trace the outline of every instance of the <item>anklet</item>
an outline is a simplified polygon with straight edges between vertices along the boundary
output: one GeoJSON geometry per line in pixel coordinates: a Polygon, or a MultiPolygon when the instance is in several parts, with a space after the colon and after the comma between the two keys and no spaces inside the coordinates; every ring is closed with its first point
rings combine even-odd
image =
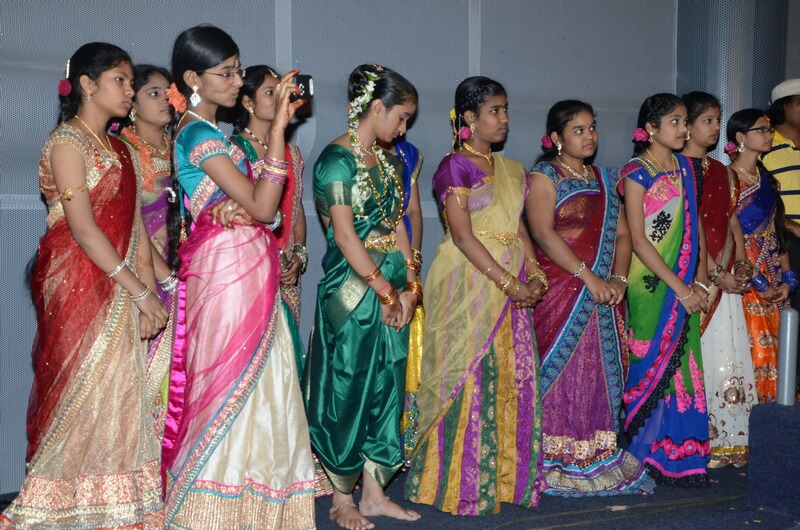
{"type": "Polygon", "coordinates": [[[361,502],[359,504],[359,508],[364,509],[370,510],[378,507],[387,501],[390,500],[389,496],[384,496],[383,499],[373,503],[369,503],[361,502]]]}
{"type": "Polygon", "coordinates": [[[339,510],[345,507],[350,507],[357,508],[356,504],[351,502],[346,502],[331,507],[329,510],[329,514],[333,514],[337,512],[339,510]]]}

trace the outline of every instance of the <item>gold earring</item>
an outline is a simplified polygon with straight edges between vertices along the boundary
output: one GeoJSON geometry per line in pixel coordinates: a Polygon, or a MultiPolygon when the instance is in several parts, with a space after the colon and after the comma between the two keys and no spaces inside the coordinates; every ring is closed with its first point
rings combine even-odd
{"type": "Polygon", "coordinates": [[[246,107],[248,112],[249,112],[250,117],[252,117],[254,116],[254,112],[253,108],[249,107],[246,107]]]}
{"type": "Polygon", "coordinates": [[[135,124],[136,119],[136,113],[134,109],[131,109],[130,113],[129,114],[129,118],[132,123],[135,124]]]}
{"type": "Polygon", "coordinates": [[[470,123],[469,128],[472,135],[474,135],[476,127],[475,124],[475,122],[471,122],[473,123],[470,123]]]}
{"type": "Polygon", "coordinates": [[[375,125],[377,121],[377,112],[373,112],[372,115],[372,121],[373,125],[375,125]]]}

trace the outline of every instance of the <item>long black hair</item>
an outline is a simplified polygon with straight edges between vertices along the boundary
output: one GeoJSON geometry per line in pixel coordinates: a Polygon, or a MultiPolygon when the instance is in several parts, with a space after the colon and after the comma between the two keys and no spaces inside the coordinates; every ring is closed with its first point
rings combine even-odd
{"type": "Polygon", "coordinates": [[[454,134],[453,145],[453,149],[461,147],[462,141],[458,134],[459,129],[465,125],[466,121],[464,115],[467,111],[471,111],[477,115],[479,111],[479,107],[492,97],[502,95],[508,95],[502,84],[494,80],[484,76],[473,76],[463,80],[456,88],[455,97],[455,117],[452,124],[454,134]]]}
{"type": "Polygon", "coordinates": [[[250,118],[250,113],[244,106],[242,97],[247,96],[254,100],[259,87],[263,84],[266,78],[270,77],[281,78],[275,69],[265,65],[255,65],[247,68],[244,73],[243,80],[243,84],[239,91],[236,104],[230,114],[233,125],[233,134],[239,134],[248,125],[250,118]]]}
{"type": "MultiPolygon", "coordinates": [[[[554,132],[563,137],[565,127],[580,112],[589,112],[594,118],[595,114],[593,108],[590,104],[577,100],[563,100],[554,104],[550,109],[547,116],[546,125],[546,133],[548,137],[554,132]]],[[[551,148],[542,147],[543,153],[537,158],[536,162],[547,161],[553,160],[556,156],[558,151],[554,144],[551,148]]]]}
{"type": "Polygon", "coordinates": [[[77,114],[82,95],[80,83],[80,77],[85,75],[93,80],[97,80],[103,72],[125,63],[131,63],[131,59],[127,52],[115,45],[103,42],[91,42],[80,47],[69,59],[69,75],[67,79],[71,86],[70,94],[64,96],[59,94],[60,108],[58,123],[62,123],[72,118],[77,114]]]}
{"type": "Polygon", "coordinates": [[[348,100],[352,101],[363,94],[366,86],[369,82],[368,72],[377,76],[371,99],[358,116],[361,120],[368,113],[371,101],[378,99],[382,101],[387,110],[399,104],[409,104],[418,102],[418,93],[413,84],[400,74],[389,68],[373,64],[362,64],[355,68],[351,73],[348,80],[348,100]]]}
{"type": "Polygon", "coordinates": [[[687,120],[690,125],[695,122],[698,117],[710,109],[715,108],[721,111],[722,109],[720,102],[714,95],[700,91],[692,91],[682,96],[681,99],[687,110],[687,120]]]}
{"type": "MultiPolygon", "coordinates": [[[[788,240],[784,224],[785,216],[785,207],[779,193],[779,184],[777,180],[767,168],[762,163],[757,156],[756,161],[757,168],[760,173],[766,174],[776,196],[776,205],[775,230],[779,245],[778,252],[783,254],[788,248],[788,240]]],[[[746,135],[749,129],[761,118],[768,117],[766,113],[759,109],[751,108],[738,111],[731,116],[727,123],[726,131],[726,135],[729,142],[738,143],[736,136],[737,133],[742,133],[746,135]]]]}
{"type": "MultiPolygon", "coordinates": [[[[228,58],[239,54],[239,48],[230,36],[224,31],[214,26],[203,25],[190,28],[184,31],[176,38],[172,53],[172,75],[177,88],[187,99],[192,91],[184,79],[184,74],[189,71],[193,71],[200,75],[228,58]]],[[[190,213],[187,208],[182,218],[181,213],[181,203],[183,199],[177,176],[177,167],[172,167],[171,187],[175,192],[175,200],[169,203],[167,224],[168,234],[168,264],[176,271],[180,264],[178,253],[183,225],[188,232],[192,221],[190,213]]]]}
{"type": "MultiPolygon", "coordinates": [[[[640,108],[637,123],[638,128],[645,129],[645,125],[649,123],[658,130],[662,118],[674,110],[683,101],[677,96],[670,93],[658,93],[645,99],[640,108]]],[[[633,157],[641,155],[648,146],[648,141],[640,141],[634,140],[634,146],[633,157]]]]}

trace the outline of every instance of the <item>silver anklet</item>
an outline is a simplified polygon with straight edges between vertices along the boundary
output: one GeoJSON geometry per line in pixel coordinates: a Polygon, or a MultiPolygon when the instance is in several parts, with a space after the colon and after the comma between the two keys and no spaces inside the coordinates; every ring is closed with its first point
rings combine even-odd
{"type": "Polygon", "coordinates": [[[329,510],[329,514],[333,514],[337,512],[339,510],[345,507],[350,507],[357,508],[357,504],[350,502],[346,502],[331,507],[329,510]]]}
{"type": "Polygon", "coordinates": [[[370,510],[378,507],[387,501],[390,500],[389,496],[385,496],[380,500],[374,503],[368,503],[360,502],[359,504],[359,508],[364,509],[370,510]]]}

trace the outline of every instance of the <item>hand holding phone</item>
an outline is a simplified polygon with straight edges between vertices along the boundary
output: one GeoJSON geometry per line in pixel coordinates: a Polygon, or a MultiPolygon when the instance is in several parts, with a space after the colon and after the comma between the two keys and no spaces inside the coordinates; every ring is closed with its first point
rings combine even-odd
{"type": "Polygon", "coordinates": [[[310,100],[313,96],[314,92],[313,79],[310,75],[297,74],[292,77],[292,82],[297,85],[300,93],[294,93],[290,94],[290,101],[305,100],[310,100]]]}

